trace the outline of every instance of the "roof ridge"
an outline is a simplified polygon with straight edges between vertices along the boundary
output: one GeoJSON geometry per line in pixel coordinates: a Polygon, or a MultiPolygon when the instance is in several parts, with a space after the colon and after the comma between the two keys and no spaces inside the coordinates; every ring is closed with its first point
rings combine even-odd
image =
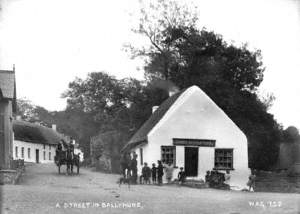
{"type": "Polygon", "coordinates": [[[150,116],[137,131],[123,148],[123,152],[127,147],[131,145],[131,146],[139,142],[142,142],[147,141],[147,136],[150,132],[159,122],[165,115],[178,99],[189,88],[185,88],[174,94],[170,97],[163,101],[156,111],[151,114],[150,116]]]}
{"type": "Polygon", "coordinates": [[[62,134],[55,131],[51,128],[37,124],[25,121],[19,120],[14,120],[13,123],[13,127],[15,134],[15,139],[23,140],[25,139],[29,140],[29,142],[46,144],[50,144],[54,145],[58,143],[60,139],[64,139],[63,138],[62,134]],[[21,128],[23,127],[28,127],[26,128],[21,128]]]}
{"type": "Polygon", "coordinates": [[[0,70],[0,73],[10,73],[15,74],[15,71],[13,70],[0,70]]]}

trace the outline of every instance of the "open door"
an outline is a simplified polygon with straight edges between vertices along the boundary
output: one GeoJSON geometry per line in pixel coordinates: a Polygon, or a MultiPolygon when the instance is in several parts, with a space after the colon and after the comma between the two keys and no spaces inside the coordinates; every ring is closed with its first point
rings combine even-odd
{"type": "Polygon", "coordinates": [[[185,170],[186,176],[190,176],[194,177],[198,175],[198,147],[185,147],[185,170]]]}
{"type": "Polygon", "coordinates": [[[39,149],[36,149],[36,163],[39,163],[39,149]]]}

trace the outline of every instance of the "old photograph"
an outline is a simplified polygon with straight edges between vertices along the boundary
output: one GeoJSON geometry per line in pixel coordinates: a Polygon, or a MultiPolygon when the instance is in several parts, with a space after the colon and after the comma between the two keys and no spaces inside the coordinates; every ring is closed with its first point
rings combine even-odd
{"type": "Polygon", "coordinates": [[[0,0],[0,214],[120,213],[163,214],[226,214],[278,213],[300,214],[300,0],[84,0],[0,0]]]}

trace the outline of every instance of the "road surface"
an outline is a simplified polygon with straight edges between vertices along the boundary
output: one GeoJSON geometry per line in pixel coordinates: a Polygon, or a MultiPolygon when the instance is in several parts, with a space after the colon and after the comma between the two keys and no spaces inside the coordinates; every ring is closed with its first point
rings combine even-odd
{"type": "MultiPolygon", "coordinates": [[[[150,213],[213,213],[235,214],[240,213],[300,213],[300,194],[274,193],[259,193],[228,191],[209,189],[195,189],[186,187],[170,186],[138,185],[133,185],[129,190],[127,185],[123,185],[119,188],[117,182],[119,175],[106,174],[92,171],[91,169],[81,169],[80,175],[75,175],[69,176],[65,174],[58,175],[55,164],[34,164],[27,166],[25,174],[18,185],[8,185],[0,186],[2,195],[1,200],[1,213],[39,214],[44,213],[134,213],[141,213],[145,214],[150,213]]],[[[62,171],[65,172],[64,166],[62,171]]]]}

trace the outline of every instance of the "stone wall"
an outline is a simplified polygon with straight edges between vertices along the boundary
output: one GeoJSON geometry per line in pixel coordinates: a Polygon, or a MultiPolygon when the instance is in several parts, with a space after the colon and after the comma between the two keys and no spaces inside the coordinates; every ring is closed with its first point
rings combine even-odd
{"type": "Polygon", "coordinates": [[[0,122],[1,120],[0,129],[0,169],[9,169],[10,167],[10,160],[12,156],[12,141],[13,137],[12,126],[12,103],[10,100],[6,99],[1,99],[0,97],[0,122]]]}
{"type": "Polygon", "coordinates": [[[19,169],[15,170],[0,170],[0,184],[14,184],[18,183],[19,179],[24,171],[23,169],[19,169]]]}

